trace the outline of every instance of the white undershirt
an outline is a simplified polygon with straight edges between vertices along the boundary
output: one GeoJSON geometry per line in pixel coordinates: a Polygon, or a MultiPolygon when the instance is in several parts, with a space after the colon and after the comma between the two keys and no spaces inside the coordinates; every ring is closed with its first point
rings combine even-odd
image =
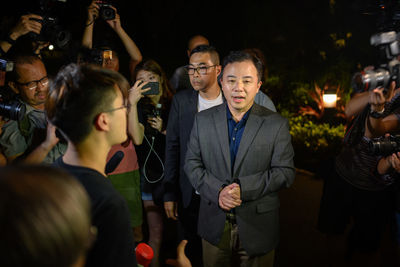
{"type": "Polygon", "coordinates": [[[201,97],[199,93],[198,97],[198,112],[208,109],[215,106],[219,105],[223,103],[223,100],[221,92],[220,92],[217,98],[216,98],[212,100],[208,100],[204,98],[201,97]]]}

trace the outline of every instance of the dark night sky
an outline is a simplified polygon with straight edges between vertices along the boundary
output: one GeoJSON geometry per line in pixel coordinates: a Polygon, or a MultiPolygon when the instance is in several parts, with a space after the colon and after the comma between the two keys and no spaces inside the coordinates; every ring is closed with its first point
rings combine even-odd
{"type": "MultiPolygon", "coordinates": [[[[137,44],[145,57],[152,58],[159,61],[169,75],[178,66],[186,64],[187,60],[185,51],[188,38],[196,33],[206,35],[220,53],[222,57],[232,50],[254,47],[258,47],[265,53],[269,68],[274,73],[279,73],[303,70],[306,74],[299,74],[300,78],[313,78],[311,73],[321,71],[321,64],[331,64],[323,61],[319,55],[320,50],[333,52],[327,55],[333,58],[340,56],[352,57],[355,62],[369,63],[371,50],[369,46],[368,38],[374,31],[375,18],[360,15],[362,9],[366,9],[368,1],[356,0],[351,1],[341,0],[335,0],[334,10],[329,7],[330,0],[285,1],[248,0],[239,2],[222,0],[184,1],[186,0],[154,1],[112,0],[118,8],[121,16],[122,25],[137,44]],[[348,32],[352,32],[352,36],[348,43],[346,48],[341,51],[334,51],[329,33],[337,33],[339,38],[343,37],[348,32]]],[[[86,17],[86,7],[89,2],[80,0],[67,0],[67,7],[63,13],[68,28],[72,31],[74,39],[80,40],[86,17]]],[[[35,1],[22,1],[14,0],[12,9],[1,9],[1,15],[19,14],[32,5],[35,1]]],[[[97,23],[95,34],[96,38],[101,39],[110,33],[108,26],[97,23]]]]}

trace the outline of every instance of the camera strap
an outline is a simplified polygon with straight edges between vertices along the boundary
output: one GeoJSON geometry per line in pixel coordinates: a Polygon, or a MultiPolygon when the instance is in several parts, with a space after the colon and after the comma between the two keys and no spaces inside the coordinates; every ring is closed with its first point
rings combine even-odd
{"type": "Polygon", "coordinates": [[[18,122],[18,127],[22,135],[26,140],[30,137],[31,131],[31,124],[27,115],[24,115],[23,119],[19,121],[18,122]]]}

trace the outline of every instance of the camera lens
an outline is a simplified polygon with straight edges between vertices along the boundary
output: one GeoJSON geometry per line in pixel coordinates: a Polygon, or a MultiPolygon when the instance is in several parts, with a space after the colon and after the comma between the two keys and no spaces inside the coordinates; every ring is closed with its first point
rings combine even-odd
{"type": "Polygon", "coordinates": [[[6,103],[0,103],[0,115],[9,119],[18,121],[22,120],[25,114],[26,109],[25,105],[19,102],[13,101],[14,102],[6,103]]]}

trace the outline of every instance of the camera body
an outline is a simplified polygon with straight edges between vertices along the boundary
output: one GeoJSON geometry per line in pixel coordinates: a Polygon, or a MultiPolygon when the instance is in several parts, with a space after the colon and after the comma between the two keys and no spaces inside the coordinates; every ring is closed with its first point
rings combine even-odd
{"type": "Polygon", "coordinates": [[[66,0],[41,0],[39,6],[39,10],[31,13],[37,14],[43,17],[43,20],[40,20],[32,18],[31,19],[39,22],[42,24],[42,28],[40,34],[37,34],[31,31],[29,34],[32,39],[38,42],[50,42],[54,45],[60,48],[66,47],[69,43],[71,39],[71,35],[69,31],[64,30],[64,29],[61,25],[59,17],[64,12],[65,8],[65,4],[66,0]]]}
{"type": "Polygon", "coordinates": [[[115,11],[112,7],[111,3],[108,1],[100,1],[102,2],[97,2],[97,4],[99,7],[99,17],[104,20],[111,20],[115,19],[116,15],[115,11]]]}
{"type": "Polygon", "coordinates": [[[369,150],[373,155],[382,156],[387,156],[397,152],[400,152],[400,135],[392,135],[388,137],[381,137],[373,139],[369,142],[369,150]]]}
{"type": "Polygon", "coordinates": [[[372,90],[378,87],[382,87],[387,89],[392,81],[396,81],[396,87],[400,86],[400,63],[397,58],[400,53],[400,35],[394,31],[387,32],[382,32],[371,36],[370,42],[372,46],[374,46],[378,48],[381,58],[383,58],[385,62],[375,69],[362,71],[355,74],[352,79],[352,87],[358,91],[365,91],[372,90]]]}

